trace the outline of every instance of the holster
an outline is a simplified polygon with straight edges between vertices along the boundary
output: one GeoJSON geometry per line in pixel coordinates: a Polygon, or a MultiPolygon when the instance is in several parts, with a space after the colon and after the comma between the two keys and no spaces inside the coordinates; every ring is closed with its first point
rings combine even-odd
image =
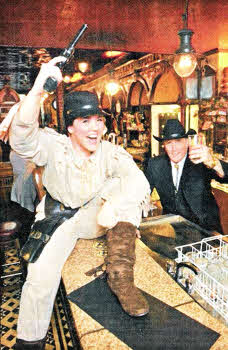
{"type": "Polygon", "coordinates": [[[39,257],[44,247],[49,241],[52,235],[59,226],[66,220],[72,217],[80,208],[71,209],[70,207],[66,207],[60,202],[53,199],[47,191],[45,201],[45,215],[46,217],[42,220],[36,221],[31,228],[31,232],[26,242],[22,248],[20,252],[21,257],[26,261],[30,263],[34,263],[39,257]]]}

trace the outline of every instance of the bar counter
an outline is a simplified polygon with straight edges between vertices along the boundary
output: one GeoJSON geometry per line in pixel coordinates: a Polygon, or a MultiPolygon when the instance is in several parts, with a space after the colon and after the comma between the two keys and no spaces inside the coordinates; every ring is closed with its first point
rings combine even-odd
{"type": "Polygon", "coordinates": [[[219,207],[220,215],[220,219],[224,234],[228,235],[228,214],[227,210],[228,202],[228,184],[221,184],[213,180],[211,185],[212,187],[212,191],[214,195],[216,200],[219,207]]]}
{"type": "MultiPolygon", "coordinates": [[[[141,240],[137,239],[136,244],[135,285],[144,292],[157,299],[165,306],[170,307],[175,310],[195,321],[210,331],[218,333],[216,338],[209,347],[198,346],[194,349],[228,350],[228,326],[224,323],[215,318],[201,307],[190,295],[185,292],[163,268],[154,259],[150,249],[141,240]]],[[[96,278],[94,277],[85,275],[87,271],[103,263],[104,260],[102,242],[102,238],[95,240],[86,240],[80,239],[64,267],[62,276],[67,295],[68,294],[88,284],[96,278]]],[[[138,349],[138,347],[131,347],[122,341],[114,334],[74,303],[70,301],[70,306],[82,350],[117,350],[138,349]]],[[[166,349],[166,346],[160,347],[154,343],[147,347],[145,345],[145,349],[166,349]]],[[[187,342],[184,346],[174,347],[176,349],[192,349],[187,342]]],[[[160,311],[161,319],[163,316],[163,307],[160,311]]]]}

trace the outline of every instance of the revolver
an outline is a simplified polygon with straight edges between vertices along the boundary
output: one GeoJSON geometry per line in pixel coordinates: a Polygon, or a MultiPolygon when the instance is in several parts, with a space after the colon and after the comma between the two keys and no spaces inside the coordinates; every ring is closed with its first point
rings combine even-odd
{"type": "MultiPolygon", "coordinates": [[[[57,66],[61,69],[68,63],[73,56],[75,48],[76,43],[77,43],[84,32],[88,27],[88,25],[84,23],[73,39],[70,43],[69,46],[62,51],[59,56],[62,56],[66,58],[67,59],[63,62],[57,63],[57,66]]],[[[44,85],[44,90],[49,93],[54,91],[57,87],[58,84],[57,80],[53,77],[49,77],[46,81],[44,85]]]]}

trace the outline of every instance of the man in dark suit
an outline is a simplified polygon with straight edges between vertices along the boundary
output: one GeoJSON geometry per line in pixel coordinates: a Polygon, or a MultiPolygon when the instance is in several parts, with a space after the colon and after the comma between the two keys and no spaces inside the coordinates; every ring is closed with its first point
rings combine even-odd
{"type": "Polygon", "coordinates": [[[228,163],[215,158],[211,151],[207,146],[200,144],[189,148],[188,133],[186,133],[181,123],[175,119],[171,119],[167,121],[161,137],[153,136],[156,140],[163,143],[165,154],[155,157],[149,159],[145,173],[150,185],[152,191],[156,187],[163,209],[163,214],[177,214],[195,223],[208,230],[222,232],[219,215],[219,210],[211,189],[211,180],[214,179],[221,183],[228,183],[228,163]]]}

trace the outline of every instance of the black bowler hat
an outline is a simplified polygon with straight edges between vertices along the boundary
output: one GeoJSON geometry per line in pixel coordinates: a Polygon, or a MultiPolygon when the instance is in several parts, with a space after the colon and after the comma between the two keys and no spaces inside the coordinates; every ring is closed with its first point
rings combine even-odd
{"type": "Polygon", "coordinates": [[[85,117],[93,115],[105,115],[105,112],[101,110],[99,106],[99,102],[97,97],[96,94],[86,91],[77,91],[69,93],[64,97],[64,116],[66,127],[72,124],[73,120],[78,117],[85,117]]]}
{"type": "Polygon", "coordinates": [[[190,128],[187,133],[187,135],[196,135],[197,134],[196,130],[195,130],[191,128],[190,128]]]}
{"type": "Polygon", "coordinates": [[[160,142],[162,141],[175,139],[186,138],[188,137],[188,133],[185,133],[184,127],[182,125],[179,121],[178,119],[168,119],[166,123],[162,132],[162,137],[153,136],[156,140],[160,142]]]}

